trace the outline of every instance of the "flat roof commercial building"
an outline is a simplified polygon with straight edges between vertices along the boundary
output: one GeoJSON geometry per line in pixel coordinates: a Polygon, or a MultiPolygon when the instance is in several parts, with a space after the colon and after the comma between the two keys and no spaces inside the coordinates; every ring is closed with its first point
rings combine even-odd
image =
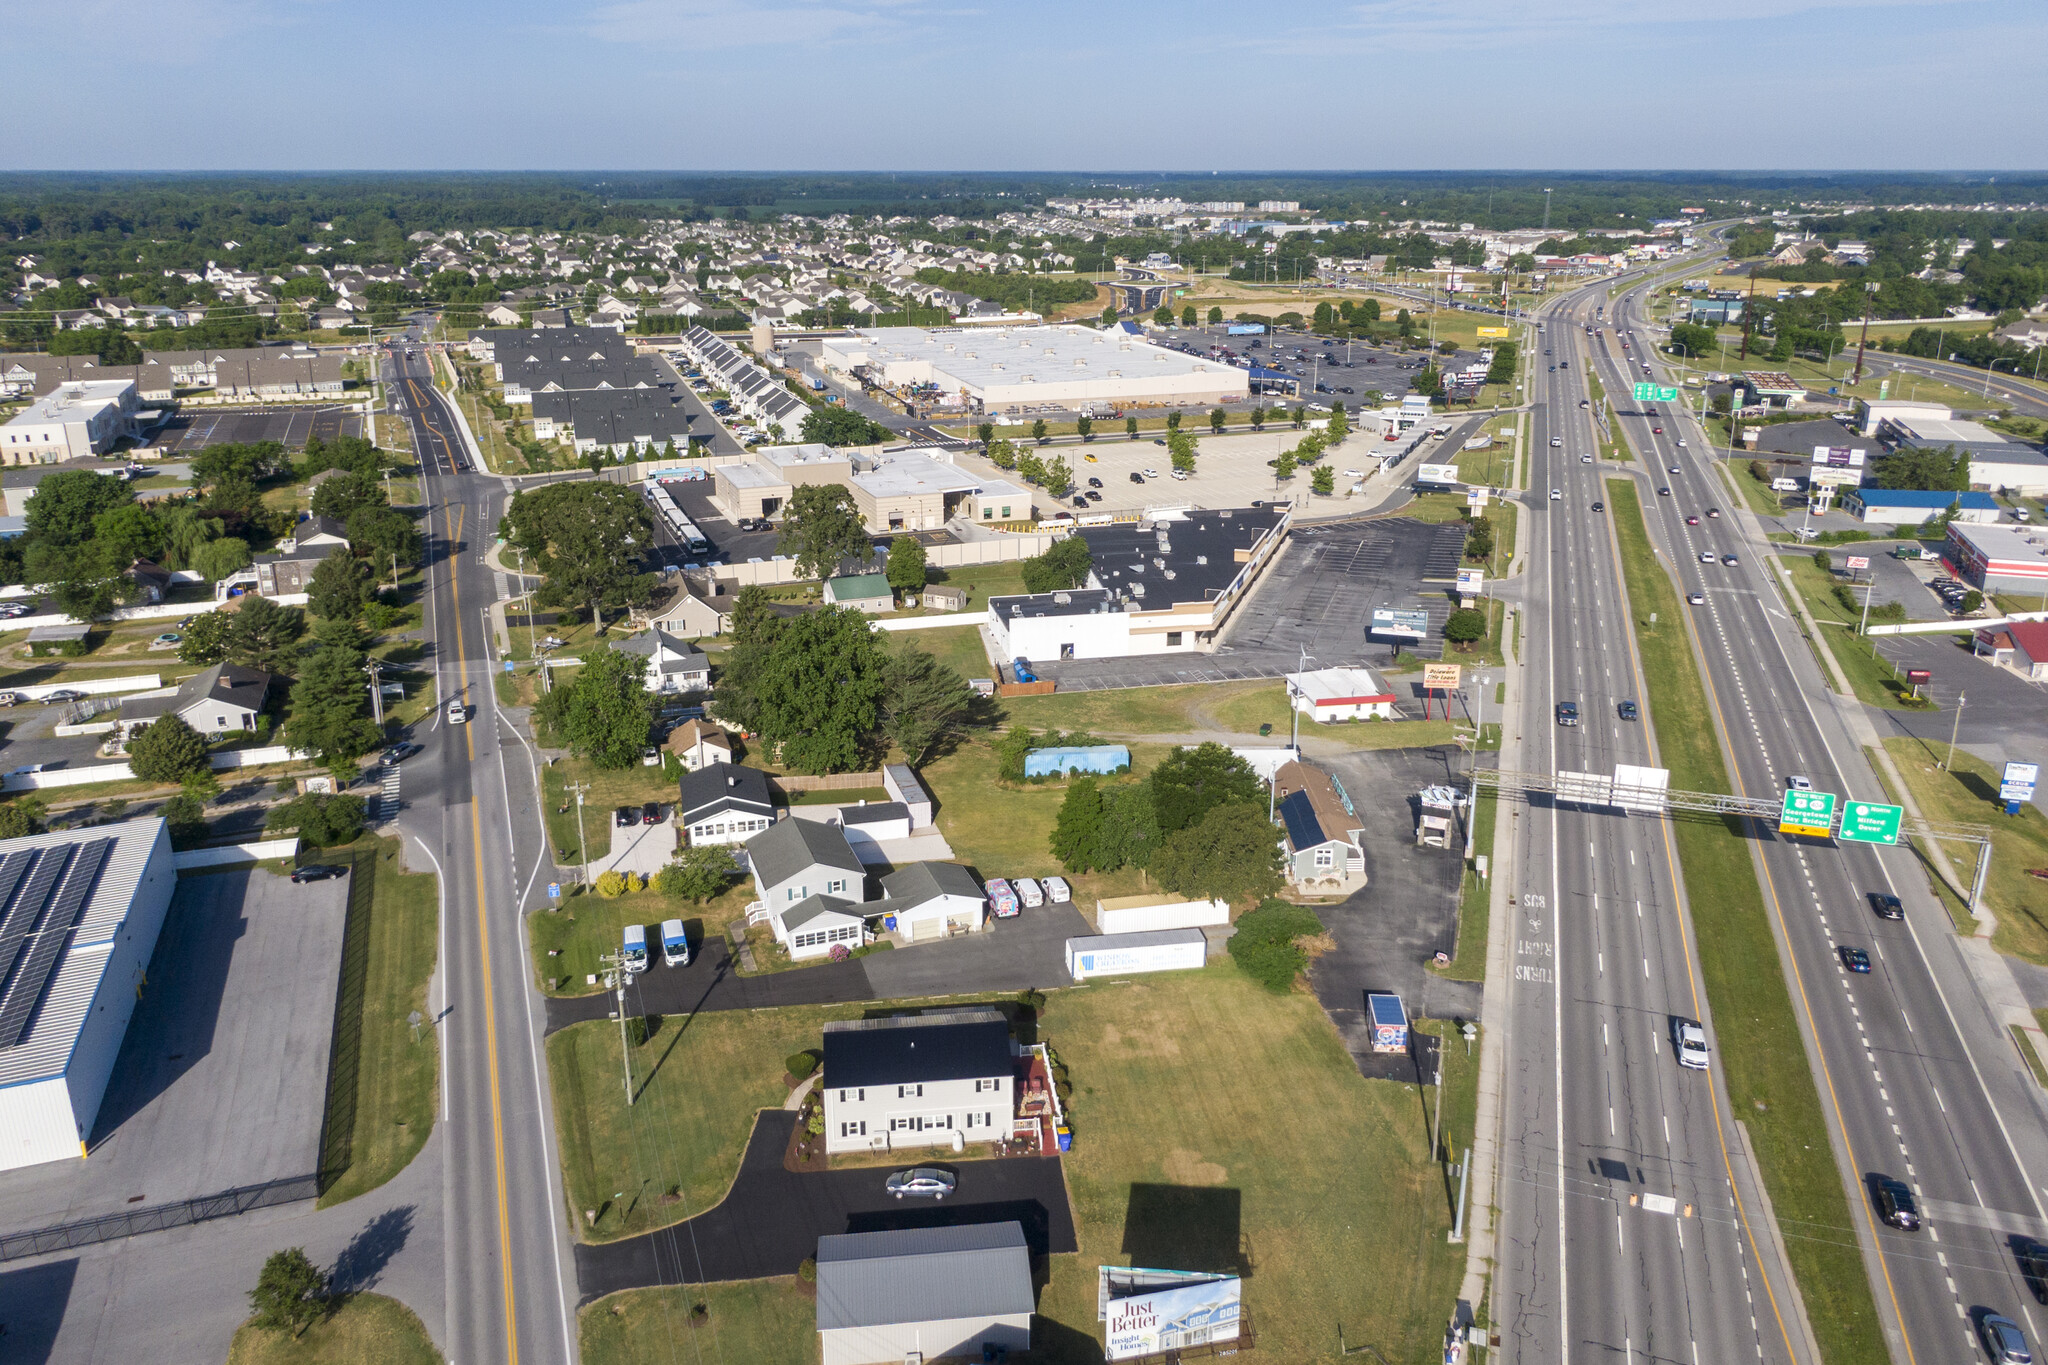
{"type": "Polygon", "coordinates": [[[817,443],[763,448],[748,462],[714,467],[712,500],[722,513],[733,518],[773,517],[780,513],[798,486],[834,484],[848,488],[868,530],[876,534],[940,528],[953,518],[992,523],[1033,519],[1036,513],[1030,492],[1016,484],[978,474],[931,455],[907,451],[858,456],[817,443]]]}
{"type": "Polygon", "coordinates": [[[0,1170],[83,1156],[177,881],[166,823],[151,817],[74,832],[44,834],[0,841],[0,1039],[0,1170]]]}
{"type": "Polygon", "coordinates": [[[132,433],[140,406],[137,385],[130,379],[67,382],[37,398],[0,428],[0,461],[12,465],[47,463],[107,454],[132,433]]]}
{"type": "Polygon", "coordinates": [[[1951,447],[1969,456],[1969,484],[1974,488],[2006,491],[2031,496],[2048,495],[2048,458],[2036,447],[2010,439],[1978,422],[1936,419],[1922,416],[1893,415],[1883,417],[1878,424],[1878,438],[1889,450],[1912,449],[1943,450],[1951,447]]]}
{"type": "Polygon", "coordinates": [[[1954,506],[1957,510],[1955,519],[1978,524],[1992,524],[1998,522],[2000,507],[1990,494],[1982,491],[1955,492],[1914,490],[1892,490],[1864,487],[1844,490],[1843,511],[1867,523],[1916,526],[1954,506]]]}
{"type": "Polygon", "coordinates": [[[851,338],[828,338],[822,343],[820,363],[828,372],[859,377],[888,388],[930,386],[980,412],[1015,414],[1037,407],[1202,405],[1245,399],[1249,392],[1249,376],[1244,370],[1161,346],[1125,333],[1069,324],[966,330],[902,327],[862,329],[851,338]]]}
{"type": "Polygon", "coordinates": [[[1974,525],[1959,520],[1950,523],[1942,557],[1955,574],[1985,591],[2016,591],[2026,593],[2048,591],[2048,528],[1974,525]]]}

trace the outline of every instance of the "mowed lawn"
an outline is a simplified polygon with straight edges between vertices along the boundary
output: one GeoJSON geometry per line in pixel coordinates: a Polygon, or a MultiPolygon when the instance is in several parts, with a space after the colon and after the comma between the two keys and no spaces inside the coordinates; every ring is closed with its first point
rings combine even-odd
{"type": "MultiPolygon", "coordinates": [[[[1884,741],[1923,816],[1932,820],[1984,824],[1992,828],[1993,855],[1984,895],[1984,907],[1997,921],[1992,942],[1997,949],[2032,962],[2048,964],[2048,884],[2027,874],[2027,869],[2048,867],[2048,818],[2030,803],[2022,805],[2019,815],[2007,817],[1996,799],[2000,773],[1958,747],[1952,770],[1940,767],[1947,759],[1947,745],[1902,736],[1884,741]]],[[[1944,843],[1935,855],[1923,841],[1913,846],[1931,872],[1945,862],[1931,882],[1963,932],[1973,932],[1974,924],[1958,891],[1967,892],[1975,873],[1976,846],[1944,843]]]]}
{"type": "Polygon", "coordinates": [[[351,1295],[340,1308],[296,1338],[287,1333],[246,1324],[238,1330],[231,1344],[228,1365],[435,1365],[442,1359],[417,1316],[397,1300],[370,1292],[351,1295]]]}
{"type": "Polygon", "coordinates": [[[606,1297],[584,1308],[580,1315],[580,1356],[585,1365],[667,1365],[671,1362],[772,1362],[776,1365],[814,1365],[821,1357],[814,1298],[792,1276],[766,1280],[631,1291],[606,1297]]]}

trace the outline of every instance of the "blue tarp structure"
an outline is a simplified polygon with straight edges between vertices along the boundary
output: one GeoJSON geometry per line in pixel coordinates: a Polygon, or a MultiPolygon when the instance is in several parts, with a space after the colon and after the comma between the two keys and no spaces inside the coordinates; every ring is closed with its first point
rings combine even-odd
{"type": "Polygon", "coordinates": [[[1112,774],[1122,768],[1128,768],[1131,762],[1128,747],[1123,745],[1101,745],[1087,747],[1049,748],[1030,751],[1025,757],[1024,770],[1026,776],[1045,776],[1073,772],[1112,774]]]}
{"type": "Polygon", "coordinates": [[[1249,377],[1252,384],[1266,390],[1276,389],[1298,394],[1301,387],[1301,380],[1297,377],[1280,370],[1254,365],[1249,368],[1249,377]]]}

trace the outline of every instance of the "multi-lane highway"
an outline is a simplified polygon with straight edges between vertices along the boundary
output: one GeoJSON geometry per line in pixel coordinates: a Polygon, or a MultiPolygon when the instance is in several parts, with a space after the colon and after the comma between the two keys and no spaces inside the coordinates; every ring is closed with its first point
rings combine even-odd
{"type": "MultiPolygon", "coordinates": [[[[1988,1010],[1911,853],[1785,837],[1755,830],[1768,906],[1790,951],[1791,983],[1852,1211],[1854,1229],[1815,1229],[1801,1235],[1855,1237],[1861,1245],[1894,1360],[1973,1360],[1975,1313],[1990,1308],[2019,1319],[2038,1344],[2047,1326],[2011,1252],[2013,1236],[2043,1234],[2044,1112],[2038,1089],[2021,1073],[2002,1025],[1988,1010]],[[1920,1194],[1929,1226],[1916,1234],[1879,1223],[1865,1181],[1875,1173],[1903,1179],[1920,1194]],[[1904,921],[1881,921],[1871,911],[1872,892],[1897,893],[1907,905],[1904,921]],[[1838,950],[1862,946],[1871,956],[1871,974],[1851,975],[1838,950]]],[[[1621,418],[1637,448],[1674,490],[1671,498],[1645,497],[1655,540],[1678,570],[1682,590],[1704,593],[1691,622],[1740,793],[1775,795],[1794,774],[1839,795],[1884,799],[1861,749],[1870,736],[1852,702],[1840,702],[1828,690],[1773,581],[1775,554],[1723,481],[1701,428],[1683,414],[1667,410],[1658,418],[1621,418]],[[1700,552],[1740,555],[1737,566],[1699,563],[1700,552]]],[[[1610,393],[1623,393],[1646,350],[1646,336],[1638,330],[1633,361],[1610,349],[1614,326],[1640,328],[1640,286],[1621,293],[1610,307],[1611,328],[1593,347],[1610,393]]]]}
{"type": "MultiPolygon", "coordinates": [[[[1513,822],[1507,1061],[1498,1202],[1502,1211],[1493,1305],[1509,1362],[1810,1360],[1781,1264],[1717,1072],[1681,1069],[1671,1047],[1674,1016],[1710,1021],[1669,829],[1663,822],[1538,803],[1502,809],[1513,822]]],[[[1643,704],[1644,692],[1604,502],[1607,496],[1585,395],[1575,318],[1592,315],[1598,291],[1581,292],[1550,306],[1533,347],[1534,439],[1527,501],[1528,547],[1520,597],[1527,621],[1523,696],[1503,762],[1542,770],[1611,773],[1617,764],[1656,765],[1648,719],[1623,719],[1622,702],[1643,704]],[[1558,724],[1557,703],[1577,704],[1578,724],[1558,724]]]]}
{"type": "Polygon", "coordinates": [[[494,599],[508,595],[501,576],[482,561],[493,541],[505,494],[500,480],[476,475],[453,413],[434,387],[425,355],[402,342],[389,347],[383,363],[388,391],[407,424],[419,458],[427,507],[427,622],[439,705],[412,737],[427,748],[402,768],[400,833],[428,855],[440,874],[443,900],[437,1023],[442,1045],[441,1138],[446,1144],[443,1236],[447,1269],[448,1359],[463,1362],[573,1361],[574,1289],[546,1072],[521,912],[545,891],[546,841],[527,743],[498,713],[484,612],[494,599]],[[452,721],[448,704],[461,702],[464,720],[452,721]]]}

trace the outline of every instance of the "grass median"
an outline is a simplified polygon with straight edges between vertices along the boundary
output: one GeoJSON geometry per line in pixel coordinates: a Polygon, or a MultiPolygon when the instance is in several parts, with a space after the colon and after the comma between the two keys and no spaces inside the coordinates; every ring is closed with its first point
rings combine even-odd
{"type": "MultiPolygon", "coordinates": [[[[1693,919],[1693,934],[1714,1019],[1720,1063],[1733,1112],[1747,1127],[1810,1322],[1825,1360],[1879,1365],[1888,1357],[1821,1105],[1750,852],[1745,821],[1680,819],[1672,824],[1693,919]]],[[[1725,791],[1733,790],[1716,738],[1715,718],[1689,640],[1673,581],[1652,551],[1633,480],[1610,479],[1609,496],[1659,748],[1674,790],[1725,791]]]]}
{"type": "Polygon", "coordinates": [[[405,1304],[373,1292],[348,1295],[335,1310],[300,1335],[247,1323],[237,1330],[230,1347],[227,1365],[354,1365],[373,1361],[383,1365],[435,1365],[441,1358],[419,1318],[405,1304]]]}

